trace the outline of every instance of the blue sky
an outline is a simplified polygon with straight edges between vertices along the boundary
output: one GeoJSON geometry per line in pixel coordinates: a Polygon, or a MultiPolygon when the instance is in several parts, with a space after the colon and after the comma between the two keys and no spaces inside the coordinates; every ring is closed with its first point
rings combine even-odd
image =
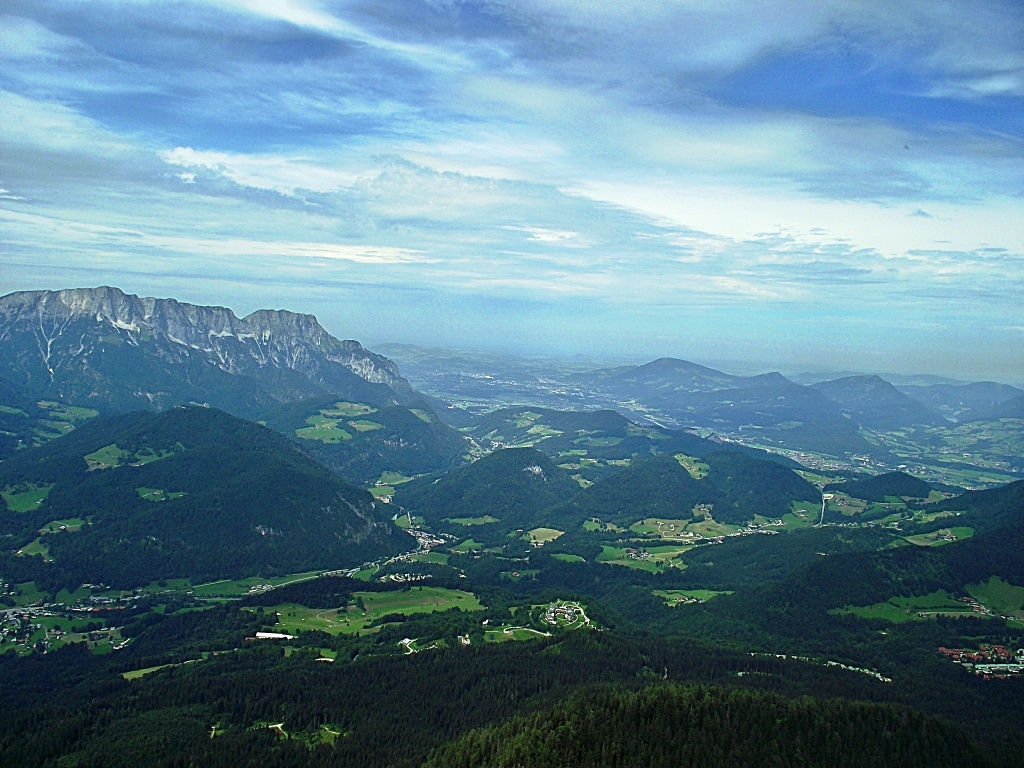
{"type": "Polygon", "coordinates": [[[540,353],[746,361],[756,367],[938,373],[976,379],[1024,381],[1024,5],[1006,2],[801,2],[797,0],[649,0],[643,3],[554,0],[335,2],[310,0],[106,1],[6,0],[0,25],[0,291],[113,284],[131,292],[230,306],[241,315],[261,306],[314,312],[333,334],[373,344],[394,341],[540,353]]]}

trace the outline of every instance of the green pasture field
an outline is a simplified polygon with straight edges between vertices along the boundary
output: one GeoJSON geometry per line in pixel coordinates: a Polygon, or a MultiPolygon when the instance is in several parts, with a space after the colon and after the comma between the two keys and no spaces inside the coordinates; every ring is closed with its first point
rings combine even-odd
{"type": "Polygon", "coordinates": [[[432,415],[426,411],[419,409],[410,409],[410,412],[414,414],[418,418],[428,424],[433,423],[435,421],[432,415]]]}
{"type": "Polygon", "coordinates": [[[591,532],[602,531],[620,532],[624,530],[611,523],[606,523],[594,520],[588,520],[583,523],[583,529],[591,532]]]}
{"type": "Polygon", "coordinates": [[[423,517],[418,516],[411,516],[408,514],[399,514],[394,520],[397,526],[404,529],[423,526],[424,521],[423,517]]]}
{"type": "Polygon", "coordinates": [[[448,518],[444,521],[451,523],[466,526],[482,525],[499,522],[499,519],[489,515],[478,517],[448,518]]]}
{"type": "Polygon", "coordinates": [[[484,636],[486,642],[497,642],[520,641],[532,640],[541,637],[549,637],[550,633],[524,627],[508,626],[502,626],[485,631],[484,636]]]}
{"type": "Polygon", "coordinates": [[[625,547],[619,547],[608,545],[602,545],[602,551],[597,557],[597,562],[613,565],[620,565],[654,573],[662,571],[666,566],[670,565],[681,568],[685,568],[685,564],[678,562],[671,562],[687,551],[692,547],[680,545],[672,546],[642,547],[636,548],[638,552],[642,549],[651,555],[646,559],[631,558],[625,547]]]}
{"type": "Polygon", "coordinates": [[[782,519],[784,527],[788,530],[794,530],[813,527],[817,523],[820,518],[820,505],[810,502],[792,502],[790,511],[783,515],[782,519]]]}
{"type": "Polygon", "coordinates": [[[65,532],[74,532],[80,530],[86,521],[80,518],[70,518],[68,519],[52,521],[39,530],[40,535],[50,534],[54,534],[62,532],[62,525],[65,532]]]}
{"type": "Polygon", "coordinates": [[[413,479],[398,472],[392,471],[383,471],[378,479],[377,483],[383,485],[388,485],[393,486],[408,482],[413,479]]]}
{"type": "Polygon", "coordinates": [[[0,493],[9,511],[18,513],[35,510],[45,499],[54,485],[50,484],[40,486],[32,483],[25,483],[14,486],[8,486],[0,493]]]}
{"type": "Polygon", "coordinates": [[[296,582],[310,580],[318,577],[323,571],[320,570],[274,577],[250,577],[238,580],[222,580],[194,586],[191,590],[196,597],[237,597],[247,594],[251,588],[259,585],[268,584],[275,587],[296,582]]]}
{"type": "Polygon", "coordinates": [[[1012,616],[1019,620],[1024,620],[1024,587],[1011,585],[998,577],[993,576],[985,583],[969,586],[967,590],[969,594],[985,606],[1001,616],[1012,616]]]}
{"type": "Polygon", "coordinates": [[[693,589],[689,590],[654,590],[653,594],[664,599],[668,606],[673,607],[690,602],[704,602],[720,595],[729,595],[734,593],[731,590],[719,591],[704,589],[693,589]]]}
{"type": "Polygon", "coordinates": [[[374,413],[377,409],[367,404],[342,401],[336,403],[333,409],[320,410],[325,417],[346,418],[360,417],[374,413]]]}
{"type": "Polygon", "coordinates": [[[729,535],[738,531],[740,527],[717,523],[713,519],[700,522],[688,524],[688,531],[692,532],[700,536],[707,538],[711,538],[729,535]]]}
{"type": "Polygon", "coordinates": [[[176,450],[163,449],[156,451],[151,448],[144,448],[137,451],[133,457],[125,450],[120,448],[114,443],[84,456],[89,471],[115,468],[130,463],[136,465],[147,464],[173,455],[184,448],[179,445],[176,450]],[[135,461],[128,461],[131,457],[135,461]]]}
{"type": "Polygon", "coordinates": [[[536,424],[527,430],[527,434],[542,437],[549,437],[560,436],[563,432],[547,425],[541,424],[536,424]]]}
{"type": "Polygon", "coordinates": [[[385,428],[383,424],[367,420],[355,420],[348,422],[348,425],[358,432],[372,431],[385,428]]]}
{"type": "Polygon", "coordinates": [[[676,454],[675,457],[682,467],[686,469],[693,479],[700,480],[707,476],[709,470],[709,466],[697,458],[691,457],[685,454],[676,454]]]}
{"type": "Polygon", "coordinates": [[[931,619],[939,615],[954,616],[975,615],[968,605],[956,599],[944,590],[938,590],[927,595],[912,597],[893,597],[887,601],[869,606],[850,606],[840,609],[834,609],[829,613],[838,614],[850,614],[869,619],[878,618],[898,623],[931,619]]]}
{"type": "Polygon", "coordinates": [[[179,498],[185,496],[186,492],[168,492],[163,489],[143,487],[136,488],[136,490],[140,497],[149,501],[158,502],[179,498]]]}
{"type": "Polygon", "coordinates": [[[538,527],[525,533],[522,538],[529,541],[533,545],[538,547],[555,540],[564,534],[564,531],[550,528],[538,527]]]}
{"type": "Polygon", "coordinates": [[[432,563],[436,564],[447,565],[449,560],[450,555],[446,553],[429,551],[431,552],[419,554],[412,556],[410,562],[432,563]]]}
{"type": "Polygon", "coordinates": [[[22,556],[41,556],[45,562],[52,562],[53,558],[49,554],[49,549],[48,544],[43,541],[43,537],[41,536],[18,550],[17,555],[22,556]]]}
{"type": "Polygon", "coordinates": [[[367,627],[371,622],[390,614],[410,615],[439,612],[454,609],[469,611],[483,610],[483,606],[473,593],[439,587],[425,587],[415,586],[405,590],[382,592],[355,592],[352,601],[361,600],[363,607],[362,611],[356,604],[351,604],[344,609],[313,609],[291,603],[279,605],[264,610],[278,613],[277,623],[268,630],[293,635],[301,631],[318,630],[333,634],[366,634],[377,631],[378,627],[367,627]]]}
{"type": "Polygon", "coordinates": [[[306,418],[309,427],[296,430],[296,436],[302,439],[321,441],[326,444],[336,444],[353,438],[351,434],[338,426],[339,421],[328,418],[320,414],[306,418]]]}
{"type": "Polygon", "coordinates": [[[691,521],[687,520],[652,518],[648,518],[630,525],[629,530],[643,536],[653,536],[663,538],[675,538],[683,535],[691,521]]]}
{"type": "Polygon", "coordinates": [[[943,536],[948,533],[957,541],[973,537],[974,530],[972,527],[964,526],[955,526],[950,528],[930,533],[904,537],[909,543],[919,546],[940,546],[953,541],[943,536]]]}
{"type": "Polygon", "coordinates": [[[573,563],[582,562],[586,562],[585,558],[578,555],[563,553],[555,553],[551,555],[555,559],[565,562],[573,563]]]}
{"type": "Polygon", "coordinates": [[[378,485],[368,489],[373,497],[379,499],[385,497],[389,497],[393,495],[395,490],[394,486],[378,485]]]}
{"type": "Polygon", "coordinates": [[[482,550],[484,545],[475,541],[470,537],[451,549],[452,552],[462,554],[482,550]]]}

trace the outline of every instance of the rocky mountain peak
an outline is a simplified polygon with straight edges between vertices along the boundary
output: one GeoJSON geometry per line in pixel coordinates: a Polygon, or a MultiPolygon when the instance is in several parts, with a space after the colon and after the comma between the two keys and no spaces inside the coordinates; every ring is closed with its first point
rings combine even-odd
{"type": "Polygon", "coordinates": [[[391,360],[368,351],[354,340],[341,341],[326,331],[313,315],[280,310],[260,310],[240,319],[228,307],[194,305],[173,299],[141,298],[107,285],[99,288],[20,292],[0,298],[0,352],[15,368],[5,373],[13,382],[27,384],[39,394],[106,399],[105,391],[128,388],[128,381],[109,381],[97,388],[96,382],[107,378],[106,368],[118,368],[114,378],[139,378],[131,392],[120,397],[162,407],[185,395],[171,392],[193,392],[190,397],[201,398],[194,390],[209,387],[210,369],[195,366],[207,364],[228,375],[245,377],[257,400],[265,396],[281,402],[328,394],[397,402],[416,396],[391,360]],[[132,349],[137,353],[130,372],[124,357],[132,349]],[[366,384],[383,386],[373,394],[364,388],[366,384]]]}

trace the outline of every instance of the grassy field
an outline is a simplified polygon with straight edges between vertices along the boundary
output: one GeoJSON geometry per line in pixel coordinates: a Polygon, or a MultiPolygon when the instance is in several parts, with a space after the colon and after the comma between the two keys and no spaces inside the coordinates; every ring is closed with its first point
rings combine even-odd
{"type": "Polygon", "coordinates": [[[880,618],[896,623],[925,620],[941,615],[946,616],[955,616],[974,615],[970,606],[956,599],[943,589],[926,595],[913,597],[894,597],[885,602],[869,606],[849,606],[831,611],[836,614],[851,614],[864,618],[880,618]]]}
{"type": "Polygon", "coordinates": [[[451,549],[453,552],[461,554],[482,550],[484,545],[475,541],[470,537],[451,549]]]}
{"type": "Polygon", "coordinates": [[[0,493],[8,509],[12,512],[26,512],[36,509],[45,499],[53,487],[53,483],[41,486],[35,484],[28,483],[15,486],[9,486],[0,493]]]}
{"type": "Polygon", "coordinates": [[[628,530],[643,536],[651,536],[663,538],[677,538],[683,535],[691,521],[687,520],[681,520],[654,518],[647,518],[630,526],[628,530]]]}
{"type": "Polygon", "coordinates": [[[275,577],[253,577],[237,580],[224,580],[197,585],[191,590],[197,597],[236,597],[247,594],[254,587],[262,585],[280,586],[286,584],[313,579],[318,577],[323,571],[311,571],[302,573],[292,574],[275,577]]]}
{"type": "Polygon", "coordinates": [[[687,530],[699,536],[707,538],[712,538],[729,535],[738,531],[740,527],[722,524],[718,523],[713,520],[704,520],[706,521],[695,523],[690,523],[687,530]]]}
{"type": "Polygon", "coordinates": [[[564,534],[564,532],[556,529],[539,527],[531,530],[524,534],[523,538],[533,545],[538,547],[555,540],[564,534]]]}
{"type": "Polygon", "coordinates": [[[383,485],[389,485],[393,486],[407,482],[413,479],[402,474],[402,473],[391,471],[383,471],[378,479],[377,483],[383,485]]]}
{"type": "Polygon", "coordinates": [[[794,530],[813,527],[817,523],[820,518],[820,505],[812,502],[797,502],[793,501],[790,510],[782,518],[784,527],[788,530],[794,530]]]}
{"type": "Polygon", "coordinates": [[[383,429],[384,425],[368,420],[355,420],[347,422],[349,427],[359,432],[373,431],[379,429],[383,429]]]}
{"type": "Polygon", "coordinates": [[[499,519],[489,515],[478,517],[448,518],[445,522],[466,526],[481,525],[499,522],[499,519]]]}
{"type": "Polygon", "coordinates": [[[707,476],[709,470],[709,466],[698,458],[691,457],[685,454],[677,454],[675,458],[688,472],[694,479],[700,480],[707,476]]]}
{"type": "Polygon", "coordinates": [[[42,536],[39,537],[16,552],[20,556],[41,556],[44,561],[50,562],[54,559],[49,555],[49,549],[48,544],[44,541],[42,536]]]}
{"type": "Polygon", "coordinates": [[[336,403],[333,409],[322,410],[321,414],[327,417],[342,418],[349,418],[365,416],[374,413],[377,409],[367,404],[342,401],[336,403]]]}
{"type": "Polygon", "coordinates": [[[296,436],[302,439],[319,441],[328,444],[336,444],[353,438],[351,434],[338,426],[340,422],[320,414],[306,418],[309,427],[296,430],[296,436]]]}
{"type": "Polygon", "coordinates": [[[430,563],[445,565],[447,565],[449,560],[450,555],[446,553],[430,551],[430,552],[414,555],[410,560],[411,562],[430,563]]]}
{"type": "Polygon", "coordinates": [[[62,532],[74,532],[80,530],[85,523],[85,520],[78,518],[67,519],[52,521],[38,531],[41,535],[50,534],[54,534],[62,532]]]}
{"type": "Polygon", "coordinates": [[[931,533],[905,537],[905,540],[912,544],[919,546],[939,546],[972,537],[974,532],[973,528],[965,526],[957,526],[946,529],[942,529],[931,533]]]}
{"type": "Polygon", "coordinates": [[[629,548],[618,546],[602,545],[602,551],[597,558],[597,562],[613,565],[625,566],[654,573],[662,571],[666,567],[673,564],[675,567],[686,568],[682,562],[672,562],[691,547],[682,545],[638,548],[629,548]],[[633,553],[629,553],[628,549],[634,549],[633,553]],[[647,553],[646,557],[641,553],[647,553]]]}
{"type": "Polygon", "coordinates": [[[187,494],[184,492],[168,492],[163,489],[143,487],[136,488],[136,490],[140,497],[149,501],[158,502],[182,497],[187,494]]]}
{"type": "Polygon", "coordinates": [[[565,562],[573,563],[586,562],[585,558],[577,555],[565,553],[555,553],[551,556],[555,559],[565,562]]]}
{"type": "Polygon", "coordinates": [[[683,604],[696,602],[701,603],[720,595],[728,595],[734,593],[731,591],[719,591],[704,589],[693,589],[691,590],[654,590],[653,594],[664,599],[668,606],[673,607],[683,604]]]}
{"type": "Polygon", "coordinates": [[[312,609],[296,604],[283,604],[265,610],[278,613],[277,622],[269,631],[295,635],[300,631],[318,630],[333,634],[357,633],[366,634],[378,629],[367,625],[380,618],[390,614],[412,615],[422,613],[431,613],[455,609],[466,611],[475,611],[484,609],[473,593],[438,587],[423,587],[415,586],[405,590],[382,592],[357,592],[353,594],[353,603],[343,609],[312,609]]]}
{"type": "Polygon", "coordinates": [[[989,609],[1001,616],[1011,616],[1024,621],[1024,587],[1011,585],[998,577],[991,577],[987,582],[968,587],[969,594],[989,609]]]}

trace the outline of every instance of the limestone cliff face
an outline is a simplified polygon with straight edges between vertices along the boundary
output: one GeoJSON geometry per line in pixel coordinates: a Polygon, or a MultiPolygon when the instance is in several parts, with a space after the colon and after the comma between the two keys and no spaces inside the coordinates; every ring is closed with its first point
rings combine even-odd
{"type": "Polygon", "coordinates": [[[313,316],[277,310],[260,310],[240,319],[228,308],[191,305],[171,299],[141,298],[107,286],[91,289],[21,292],[0,298],[0,375],[42,397],[57,397],[121,409],[128,407],[166,407],[184,401],[208,402],[245,415],[265,404],[333,394],[378,403],[405,402],[416,394],[391,360],[367,351],[357,341],[341,341],[330,335],[313,316]]]}

